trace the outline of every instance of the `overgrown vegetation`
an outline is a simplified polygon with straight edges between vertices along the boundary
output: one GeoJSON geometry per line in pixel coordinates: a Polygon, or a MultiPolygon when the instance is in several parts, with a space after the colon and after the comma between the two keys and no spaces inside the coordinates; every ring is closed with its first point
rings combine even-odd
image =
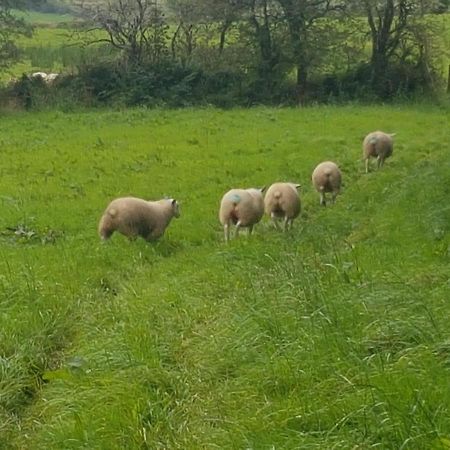
{"type": "Polygon", "coordinates": [[[0,448],[21,448],[279,448],[288,449],[361,448],[446,449],[450,440],[450,416],[448,299],[450,265],[448,139],[449,111],[440,107],[321,107],[300,109],[202,110],[145,110],[23,113],[2,117],[0,124],[2,157],[0,187],[0,448]],[[302,183],[303,214],[290,233],[281,235],[267,221],[257,226],[254,235],[224,244],[217,216],[220,197],[231,186],[261,186],[280,179],[302,183]],[[130,194],[154,199],[167,194],[182,201],[182,217],[172,223],[162,240],[152,246],[140,239],[130,243],[119,234],[103,245],[96,234],[97,221],[110,198],[130,194]],[[334,159],[344,171],[344,190],[334,207],[320,207],[309,176],[317,161],[334,159]],[[366,132],[377,128],[396,133],[394,154],[381,171],[364,175],[360,144],[366,132]]]}
{"type": "MultiPolygon", "coordinates": [[[[58,106],[67,109],[67,102],[88,105],[180,105],[210,104],[221,106],[267,104],[286,105],[354,101],[369,101],[427,97],[442,97],[445,91],[449,65],[450,25],[445,2],[395,0],[356,2],[261,0],[250,2],[181,2],[175,0],[162,4],[149,0],[128,0],[117,5],[113,2],[88,2],[80,9],[72,9],[79,19],[63,29],[37,31],[32,45],[26,44],[21,54],[28,65],[17,66],[15,73],[38,71],[57,71],[69,75],[63,82],[55,84],[42,103],[40,90],[31,93],[34,107],[58,106]],[[45,34],[52,43],[37,44],[45,34]],[[99,91],[104,76],[105,87],[99,91]]],[[[23,106],[23,102],[10,98],[16,90],[3,91],[3,101],[23,106]]]]}

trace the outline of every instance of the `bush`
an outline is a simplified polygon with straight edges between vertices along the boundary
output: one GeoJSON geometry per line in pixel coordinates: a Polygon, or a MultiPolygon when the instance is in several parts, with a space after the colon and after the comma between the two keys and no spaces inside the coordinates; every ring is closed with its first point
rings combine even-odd
{"type": "MultiPolygon", "coordinates": [[[[255,73],[251,74],[230,70],[207,71],[195,66],[185,66],[168,61],[158,65],[149,65],[128,68],[116,62],[107,62],[81,67],[77,75],[61,76],[54,85],[48,86],[40,80],[31,80],[25,75],[3,94],[4,103],[12,104],[11,100],[26,109],[48,107],[73,108],[79,106],[162,106],[179,107],[201,105],[212,105],[224,108],[236,106],[250,106],[258,104],[277,105],[295,105],[297,101],[296,87],[293,80],[289,81],[280,77],[269,82],[255,73]]],[[[416,97],[431,90],[429,76],[419,64],[407,63],[390,65],[381,84],[373,86],[371,65],[361,64],[353,70],[341,75],[333,74],[309,79],[306,99],[306,103],[318,103],[341,102],[358,100],[369,101],[416,97]]]]}
{"type": "Polygon", "coordinates": [[[241,92],[242,75],[231,71],[222,71],[209,73],[194,67],[186,67],[176,64],[166,63],[158,65],[146,66],[125,70],[117,64],[109,64],[97,66],[82,69],[77,77],[70,83],[77,83],[79,90],[81,85],[84,92],[89,92],[94,102],[106,104],[123,104],[127,106],[143,105],[150,106],[155,106],[163,104],[170,106],[186,106],[202,104],[212,104],[220,106],[231,106],[236,103],[241,92]]]}
{"type": "Polygon", "coordinates": [[[372,67],[368,64],[361,64],[354,70],[346,73],[342,75],[330,74],[322,78],[317,85],[317,91],[314,96],[321,102],[326,102],[332,99],[338,99],[343,101],[360,99],[361,100],[375,100],[380,99],[385,100],[397,98],[411,97],[430,92],[432,88],[431,84],[437,76],[431,73],[432,81],[419,64],[403,62],[400,63],[390,64],[383,78],[375,87],[372,82],[372,67]]]}

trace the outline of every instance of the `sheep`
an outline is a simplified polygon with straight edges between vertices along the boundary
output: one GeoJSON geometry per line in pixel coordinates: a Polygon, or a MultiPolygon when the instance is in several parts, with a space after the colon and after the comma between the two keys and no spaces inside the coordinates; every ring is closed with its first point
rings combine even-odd
{"type": "Polygon", "coordinates": [[[280,218],[284,218],[284,232],[291,228],[294,220],[300,214],[301,208],[301,203],[298,191],[301,185],[288,182],[278,182],[271,185],[267,191],[264,200],[266,214],[270,216],[277,229],[278,227],[278,223],[276,219],[280,218]]]}
{"type": "Polygon", "coordinates": [[[341,171],[335,163],[330,161],[325,161],[316,166],[312,174],[312,182],[315,188],[320,194],[320,204],[326,207],[326,202],[325,193],[330,192],[332,193],[332,202],[334,203],[340,191],[342,179],[341,171]]]}
{"type": "Polygon", "coordinates": [[[30,75],[31,80],[32,79],[35,80],[39,80],[39,79],[45,82],[47,78],[47,73],[43,72],[35,72],[30,75]]]}
{"type": "Polygon", "coordinates": [[[59,76],[59,74],[57,73],[56,73],[35,72],[31,74],[29,78],[32,80],[40,80],[44,83],[49,86],[53,84],[59,76]]]}
{"type": "Polygon", "coordinates": [[[383,166],[385,159],[392,155],[393,151],[393,141],[392,137],[396,134],[388,134],[381,131],[376,131],[371,133],[370,133],[364,138],[363,145],[363,157],[365,160],[365,170],[367,174],[369,171],[369,161],[370,157],[377,157],[377,167],[380,168],[383,166]]]}
{"type": "Polygon", "coordinates": [[[220,222],[223,226],[224,230],[225,241],[228,242],[230,238],[230,228],[231,224],[236,224],[235,235],[237,238],[241,227],[247,227],[249,236],[252,232],[254,225],[260,221],[264,213],[264,205],[263,194],[264,188],[261,189],[251,188],[249,189],[232,189],[225,194],[221,201],[219,213],[219,218],[220,222]]]}
{"type": "Polygon", "coordinates": [[[48,73],[44,80],[45,81],[47,85],[51,85],[59,78],[60,74],[58,73],[48,73]]]}
{"type": "Polygon", "coordinates": [[[161,237],[164,233],[172,218],[180,216],[179,203],[174,199],[164,199],[156,201],[148,201],[133,197],[116,198],[109,204],[99,222],[98,231],[102,240],[108,240],[115,231],[117,231],[131,239],[140,236],[148,241],[153,241],[161,237]]]}

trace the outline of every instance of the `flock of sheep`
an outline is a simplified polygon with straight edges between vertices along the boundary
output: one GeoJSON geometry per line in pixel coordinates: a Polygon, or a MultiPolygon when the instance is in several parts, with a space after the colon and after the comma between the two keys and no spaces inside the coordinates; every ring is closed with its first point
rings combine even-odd
{"type": "MultiPolygon", "coordinates": [[[[291,228],[294,220],[301,212],[301,203],[298,191],[300,185],[287,182],[278,182],[271,185],[263,197],[264,189],[231,189],[222,198],[219,211],[219,219],[224,229],[225,241],[229,241],[231,225],[235,225],[235,237],[238,236],[240,228],[247,228],[250,235],[254,227],[262,218],[265,212],[279,229],[278,219],[284,220],[284,231],[291,228]]],[[[106,240],[116,231],[130,238],[140,236],[148,241],[156,240],[162,236],[173,217],[180,217],[179,203],[174,199],[164,199],[156,201],[149,201],[132,197],[114,199],[107,207],[100,220],[98,229],[101,239],[106,240]]],[[[326,206],[326,193],[331,193],[333,204],[340,191],[342,180],[341,171],[335,163],[330,161],[326,161],[319,164],[312,173],[312,181],[313,185],[320,195],[320,204],[326,206]]],[[[371,157],[377,158],[378,169],[382,166],[386,158],[392,155],[393,149],[392,134],[376,131],[367,135],[363,142],[363,152],[366,174],[369,170],[369,161],[371,157]]]]}

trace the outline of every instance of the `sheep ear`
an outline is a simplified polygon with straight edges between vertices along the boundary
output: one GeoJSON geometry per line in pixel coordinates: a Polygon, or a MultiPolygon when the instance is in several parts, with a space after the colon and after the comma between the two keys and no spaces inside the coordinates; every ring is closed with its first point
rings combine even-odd
{"type": "Polygon", "coordinates": [[[177,203],[177,200],[175,199],[171,199],[171,203],[174,207],[177,203]]]}
{"type": "Polygon", "coordinates": [[[261,193],[264,193],[267,187],[266,186],[262,186],[264,187],[260,188],[261,193]]]}
{"type": "Polygon", "coordinates": [[[297,190],[301,188],[301,185],[299,184],[295,184],[295,187],[297,190]]]}

